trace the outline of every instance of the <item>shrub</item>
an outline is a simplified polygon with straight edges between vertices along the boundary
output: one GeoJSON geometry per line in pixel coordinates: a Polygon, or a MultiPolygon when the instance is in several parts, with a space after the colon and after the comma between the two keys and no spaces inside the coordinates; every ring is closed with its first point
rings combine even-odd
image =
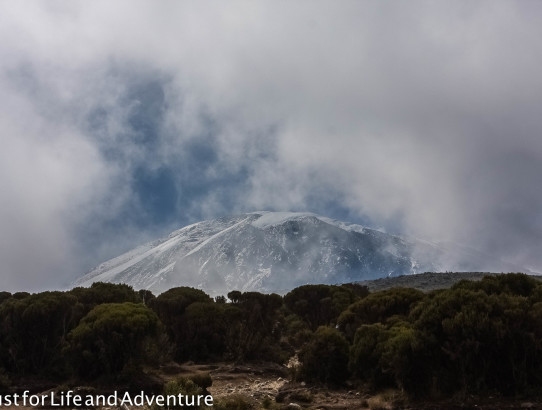
{"type": "Polygon", "coordinates": [[[351,341],[353,340],[356,330],[363,324],[384,323],[393,316],[405,317],[409,315],[411,309],[424,299],[424,293],[418,290],[409,288],[393,288],[383,291],[374,293],[359,301],[349,306],[346,310],[342,312],[338,319],[339,329],[344,332],[347,338],[351,341]]]}
{"type": "Polygon", "coordinates": [[[381,357],[383,353],[383,343],[388,339],[388,331],[382,324],[378,324],[363,325],[356,331],[355,338],[350,350],[349,369],[354,376],[370,382],[375,385],[379,385],[383,384],[384,377],[381,366],[381,357]]]}
{"type": "Polygon", "coordinates": [[[10,292],[2,291],[0,291],[0,304],[5,300],[9,299],[12,296],[10,292]]]}
{"type": "Polygon", "coordinates": [[[261,405],[264,409],[274,409],[279,408],[279,405],[269,396],[267,396],[262,400],[261,405]]]}
{"type": "Polygon", "coordinates": [[[293,290],[284,296],[284,303],[289,310],[297,315],[306,322],[309,327],[313,330],[323,325],[334,325],[340,313],[360,297],[357,295],[358,289],[340,286],[328,285],[304,285],[293,290]]]}
{"type": "MultiPolygon", "coordinates": [[[[205,394],[202,388],[200,387],[191,380],[187,378],[180,378],[176,380],[168,382],[164,385],[164,396],[178,396],[180,393],[184,396],[191,396],[196,397],[199,395],[203,395],[205,394]]],[[[165,409],[169,410],[174,409],[183,409],[187,408],[182,403],[178,403],[177,406],[162,407],[155,404],[152,408],[154,410],[160,410],[165,409]]],[[[199,406],[196,405],[188,407],[188,408],[195,409],[208,409],[211,408],[203,405],[199,406]]]]}
{"type": "Polygon", "coordinates": [[[531,296],[536,288],[541,285],[539,281],[522,273],[508,273],[510,274],[490,275],[484,277],[479,281],[462,280],[454,285],[451,289],[467,289],[475,291],[480,290],[484,291],[487,295],[497,294],[495,295],[506,294],[520,296],[531,296]]]}
{"type": "Polygon", "coordinates": [[[118,284],[99,282],[94,282],[89,288],[77,287],[68,292],[70,294],[76,297],[81,303],[87,307],[87,312],[93,307],[99,304],[106,303],[119,303],[128,302],[137,303],[141,300],[139,294],[131,286],[124,284],[118,284]]]}
{"type": "Polygon", "coordinates": [[[220,398],[213,407],[217,410],[249,410],[254,408],[253,404],[245,396],[238,394],[220,398]]]}
{"type": "Polygon", "coordinates": [[[68,337],[70,344],[68,350],[72,358],[72,365],[77,375],[86,379],[92,379],[102,375],[112,375],[119,374],[126,365],[139,366],[149,361],[148,351],[144,348],[148,345],[149,338],[157,340],[160,333],[159,320],[152,310],[143,305],[126,302],[127,303],[109,303],[96,306],[82,319],[77,327],[71,331],[68,337]]]}
{"type": "Polygon", "coordinates": [[[198,373],[187,377],[198,386],[205,390],[207,390],[207,388],[212,386],[212,379],[209,373],[198,373]]]}
{"type": "Polygon", "coordinates": [[[300,372],[302,378],[308,381],[314,381],[333,384],[342,384],[348,377],[347,369],[349,349],[348,343],[342,334],[338,331],[332,328],[323,326],[318,328],[314,335],[312,340],[305,345],[300,352],[299,357],[301,364],[300,372]]]}
{"type": "Polygon", "coordinates": [[[403,404],[404,406],[405,399],[404,395],[399,391],[391,389],[388,389],[368,399],[367,400],[367,404],[370,410],[389,410],[397,408],[402,408],[403,404]]]}
{"type": "Polygon", "coordinates": [[[11,386],[11,381],[9,377],[3,368],[0,368],[0,393],[6,392],[8,391],[10,386],[11,386]]]}
{"type": "Polygon", "coordinates": [[[21,294],[5,300],[0,306],[0,360],[8,372],[16,369],[19,373],[46,374],[50,378],[55,378],[63,374],[65,369],[64,360],[60,351],[65,344],[68,331],[76,325],[79,319],[77,312],[77,299],[66,292],[44,292],[25,296],[21,294]]]}

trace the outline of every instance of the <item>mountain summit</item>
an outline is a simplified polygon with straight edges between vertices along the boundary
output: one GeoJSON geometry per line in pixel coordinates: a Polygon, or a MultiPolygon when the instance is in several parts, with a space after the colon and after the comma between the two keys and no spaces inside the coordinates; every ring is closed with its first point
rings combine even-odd
{"type": "Polygon", "coordinates": [[[310,213],[254,212],[231,217],[227,217],[195,223],[173,232],[167,237],[138,247],[120,256],[103,263],[76,281],[74,286],[87,286],[97,281],[126,283],[137,289],[149,289],[157,294],[175,286],[190,286],[202,289],[211,294],[225,294],[231,290],[270,292],[282,293],[304,284],[320,283],[333,284],[432,271],[457,270],[481,271],[485,270],[508,271],[519,269],[501,262],[488,260],[488,256],[457,248],[444,248],[436,244],[392,235],[358,225],[346,223],[310,213]]]}

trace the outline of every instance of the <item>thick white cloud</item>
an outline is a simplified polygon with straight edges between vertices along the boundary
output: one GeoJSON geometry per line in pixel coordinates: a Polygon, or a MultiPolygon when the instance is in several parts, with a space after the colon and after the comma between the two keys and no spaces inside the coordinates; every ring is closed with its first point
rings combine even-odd
{"type": "Polygon", "coordinates": [[[5,82],[1,82],[3,96],[0,106],[0,127],[2,148],[0,152],[0,190],[1,194],[0,217],[1,228],[0,239],[0,259],[2,267],[2,284],[4,288],[32,290],[57,286],[62,280],[66,280],[67,271],[78,267],[72,256],[72,233],[70,229],[75,220],[86,214],[94,196],[106,182],[107,177],[95,148],[79,135],[77,130],[61,120],[57,123],[47,118],[13,90],[5,82]]]}
{"type": "Polygon", "coordinates": [[[260,208],[311,208],[313,198],[338,194],[352,213],[371,217],[377,225],[399,220],[405,232],[430,239],[456,240],[542,270],[542,260],[538,251],[542,243],[542,194],[537,188],[542,169],[541,79],[538,73],[541,61],[542,8],[535,2],[484,1],[342,2],[154,2],[150,1],[86,2],[53,1],[44,3],[0,2],[0,39],[2,164],[1,187],[7,194],[0,207],[1,229],[2,259],[8,261],[11,283],[24,284],[44,265],[49,273],[62,264],[77,271],[79,254],[62,245],[79,239],[81,225],[90,215],[105,220],[133,199],[130,184],[134,167],[144,161],[152,169],[169,166],[181,171],[187,155],[186,144],[208,132],[213,132],[214,163],[202,170],[208,181],[229,173],[246,172],[236,188],[240,194],[237,202],[225,205],[222,191],[212,189],[184,210],[195,217],[260,208]],[[159,77],[164,90],[162,136],[152,155],[134,141],[127,121],[139,100],[124,101],[137,73],[159,77]],[[99,131],[89,129],[88,118],[98,108],[108,114],[99,131]],[[102,146],[116,146],[120,160],[107,160],[102,146]],[[22,248],[32,250],[32,259],[20,257],[22,248]]]}

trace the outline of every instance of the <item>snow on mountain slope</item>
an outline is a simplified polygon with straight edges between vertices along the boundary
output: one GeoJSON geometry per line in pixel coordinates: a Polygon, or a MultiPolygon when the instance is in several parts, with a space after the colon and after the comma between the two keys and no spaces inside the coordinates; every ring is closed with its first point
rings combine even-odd
{"type": "Polygon", "coordinates": [[[518,270],[467,252],[448,251],[441,246],[427,242],[403,238],[360,226],[339,221],[309,213],[267,212],[254,212],[246,214],[196,223],[173,232],[167,237],[136,248],[120,256],[103,263],[76,281],[73,286],[87,286],[97,281],[126,283],[137,289],[149,289],[158,294],[174,286],[191,286],[199,288],[213,295],[225,294],[231,290],[274,292],[283,293],[297,286],[309,283],[341,283],[431,271],[456,270],[518,270]]]}

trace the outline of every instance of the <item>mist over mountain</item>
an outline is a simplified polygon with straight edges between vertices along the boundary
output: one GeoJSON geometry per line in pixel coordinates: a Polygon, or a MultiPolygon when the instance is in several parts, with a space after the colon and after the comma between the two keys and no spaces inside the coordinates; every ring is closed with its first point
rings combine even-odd
{"type": "Polygon", "coordinates": [[[271,292],[283,293],[300,285],[318,283],[333,284],[432,271],[511,271],[526,270],[459,246],[443,245],[393,235],[358,225],[350,224],[310,213],[254,212],[195,223],[173,232],[167,237],[148,243],[103,263],[76,281],[75,286],[87,286],[97,281],[131,284],[136,289],[149,289],[158,294],[174,286],[190,286],[202,289],[211,294],[224,294],[231,290],[271,292]]]}

